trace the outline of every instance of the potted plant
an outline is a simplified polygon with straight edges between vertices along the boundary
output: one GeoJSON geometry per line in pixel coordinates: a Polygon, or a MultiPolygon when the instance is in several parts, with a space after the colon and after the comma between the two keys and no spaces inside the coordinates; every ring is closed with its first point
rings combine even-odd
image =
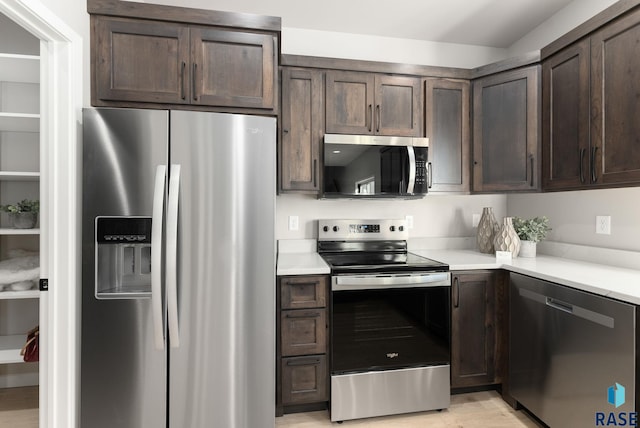
{"type": "Polygon", "coordinates": [[[519,217],[513,217],[513,226],[521,241],[520,257],[536,257],[536,243],[546,238],[547,232],[551,230],[549,226],[549,219],[545,216],[528,219],[524,219],[519,217]]]}
{"type": "Polygon", "coordinates": [[[27,229],[35,227],[38,219],[39,205],[39,200],[31,200],[25,199],[15,204],[0,205],[0,210],[8,212],[14,228],[23,229],[27,229]]]}

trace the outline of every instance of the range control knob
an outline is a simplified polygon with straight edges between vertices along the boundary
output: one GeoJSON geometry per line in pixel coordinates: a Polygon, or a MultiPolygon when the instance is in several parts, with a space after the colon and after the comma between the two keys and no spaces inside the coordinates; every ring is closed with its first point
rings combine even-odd
{"type": "Polygon", "coordinates": [[[338,232],[339,231],[339,227],[337,226],[333,226],[333,230],[334,232],[338,232]]]}
{"type": "Polygon", "coordinates": [[[400,225],[402,226],[399,226],[398,230],[401,232],[404,231],[404,226],[400,225]]]}
{"type": "Polygon", "coordinates": [[[390,226],[390,228],[389,228],[391,232],[394,232],[395,230],[395,226],[390,226]]]}
{"type": "Polygon", "coordinates": [[[328,226],[324,226],[323,229],[324,232],[328,232],[329,231],[329,227],[328,226]]]}

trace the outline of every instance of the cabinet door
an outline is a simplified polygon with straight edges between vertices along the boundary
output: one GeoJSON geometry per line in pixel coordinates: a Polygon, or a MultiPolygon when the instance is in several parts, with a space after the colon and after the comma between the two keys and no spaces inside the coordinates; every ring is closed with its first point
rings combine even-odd
{"type": "Polygon", "coordinates": [[[281,304],[281,309],[296,309],[317,308],[326,307],[329,276],[302,276],[284,277],[280,280],[281,304]]]}
{"type": "Polygon", "coordinates": [[[429,162],[431,171],[429,192],[468,192],[470,188],[470,87],[469,81],[430,78],[426,79],[425,88],[426,95],[425,99],[426,135],[429,139],[429,162]]]}
{"type": "Polygon", "coordinates": [[[93,31],[92,36],[92,62],[95,72],[93,99],[108,100],[182,104],[189,102],[188,68],[189,54],[189,28],[183,25],[163,22],[140,21],[92,16],[93,31]]]}
{"type": "Polygon", "coordinates": [[[379,135],[400,136],[414,136],[418,137],[422,135],[421,118],[421,102],[420,79],[408,77],[379,75],[375,77],[375,101],[374,114],[375,134],[379,135]]]}
{"type": "Polygon", "coordinates": [[[543,103],[542,112],[542,167],[543,171],[542,186],[544,190],[554,190],[575,188],[588,184],[590,180],[589,131],[590,122],[589,101],[590,80],[589,69],[590,46],[588,38],[562,51],[546,60],[542,66],[543,103]]]}
{"type": "Polygon", "coordinates": [[[495,379],[496,318],[496,277],[494,273],[469,273],[453,275],[452,282],[451,371],[451,388],[466,387],[493,384],[495,379]]]}
{"type": "Polygon", "coordinates": [[[334,71],[327,71],[326,76],[326,133],[369,135],[374,133],[374,75],[369,73],[334,71]]]}
{"type": "Polygon", "coordinates": [[[326,329],[327,331],[326,313],[326,309],[309,309],[291,310],[282,311],[280,316],[281,336],[281,350],[282,356],[291,356],[326,353],[327,338],[326,329]]]}
{"type": "Polygon", "coordinates": [[[324,132],[324,117],[323,72],[315,70],[289,69],[285,68],[282,73],[282,105],[281,109],[282,129],[280,148],[280,190],[285,191],[309,191],[318,193],[320,180],[320,150],[324,132]]]}
{"type": "Polygon", "coordinates": [[[282,358],[281,362],[282,384],[282,405],[289,405],[327,401],[329,398],[327,359],[325,355],[316,355],[312,356],[282,358]]]}
{"type": "Polygon", "coordinates": [[[623,184],[640,182],[640,115],[640,42],[640,10],[605,27],[591,36],[591,76],[592,80],[591,97],[592,122],[591,131],[591,156],[594,160],[591,179],[594,184],[623,184]]]}
{"type": "Polygon", "coordinates": [[[539,65],[518,70],[501,73],[474,81],[473,89],[474,96],[473,141],[473,190],[478,192],[499,191],[536,190],[538,185],[540,165],[538,153],[539,149],[539,65]]]}
{"type": "Polygon", "coordinates": [[[274,109],[274,102],[276,61],[274,55],[274,36],[263,34],[209,29],[200,27],[191,27],[191,63],[192,86],[191,103],[202,105],[274,109]]]}

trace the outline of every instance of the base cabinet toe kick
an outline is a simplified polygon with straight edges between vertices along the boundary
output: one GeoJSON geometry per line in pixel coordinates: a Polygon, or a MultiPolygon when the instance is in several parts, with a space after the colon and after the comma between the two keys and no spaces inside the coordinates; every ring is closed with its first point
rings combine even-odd
{"type": "Polygon", "coordinates": [[[403,413],[444,409],[450,406],[450,365],[437,366],[337,375],[331,376],[331,422],[403,413]]]}

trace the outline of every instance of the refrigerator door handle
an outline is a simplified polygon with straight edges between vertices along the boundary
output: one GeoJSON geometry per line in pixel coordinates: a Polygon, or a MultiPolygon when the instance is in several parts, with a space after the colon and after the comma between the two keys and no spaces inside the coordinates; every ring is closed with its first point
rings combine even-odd
{"type": "Polygon", "coordinates": [[[165,199],[166,165],[159,165],[156,170],[153,200],[151,248],[151,275],[152,307],[154,338],[156,349],[160,350],[164,349],[163,297],[162,292],[162,258],[163,226],[164,205],[165,199]]]}
{"type": "Polygon", "coordinates": [[[178,235],[178,214],[180,182],[180,165],[172,164],[170,170],[167,221],[166,254],[166,273],[167,301],[169,332],[169,339],[170,347],[174,348],[178,348],[180,344],[178,316],[177,287],[177,257],[178,235]]]}

